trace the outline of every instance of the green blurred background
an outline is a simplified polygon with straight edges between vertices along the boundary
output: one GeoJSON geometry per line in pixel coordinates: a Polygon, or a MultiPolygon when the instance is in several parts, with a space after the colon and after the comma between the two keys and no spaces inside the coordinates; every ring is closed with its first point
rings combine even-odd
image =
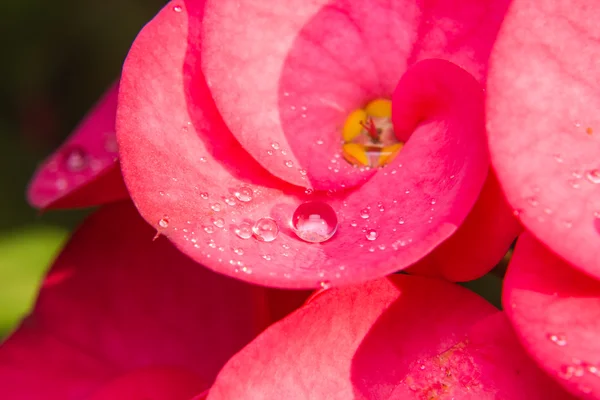
{"type": "Polygon", "coordinates": [[[9,332],[31,305],[41,277],[69,233],[82,219],[87,211],[50,212],[41,216],[26,204],[25,193],[27,184],[37,165],[62,142],[89,108],[118,74],[123,60],[131,43],[140,29],[164,4],[165,0],[109,0],[101,2],[66,0],[22,0],[0,2],[0,41],[4,60],[0,66],[0,338],[9,332]]]}

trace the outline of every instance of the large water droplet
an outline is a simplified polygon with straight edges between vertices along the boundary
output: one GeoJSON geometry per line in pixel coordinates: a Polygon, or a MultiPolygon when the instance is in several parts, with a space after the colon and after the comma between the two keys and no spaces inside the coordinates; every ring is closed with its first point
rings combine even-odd
{"type": "Polygon", "coordinates": [[[292,225],[297,236],[301,239],[308,242],[315,243],[323,242],[331,238],[337,230],[338,224],[337,215],[331,206],[323,202],[317,201],[312,201],[301,204],[295,211],[292,217],[292,225]]]}
{"type": "Polygon", "coordinates": [[[253,190],[247,186],[243,186],[239,188],[234,192],[235,197],[240,201],[245,202],[250,202],[253,198],[253,190]]]}
{"type": "Polygon", "coordinates": [[[586,174],[586,178],[591,182],[595,184],[600,184],[600,169],[595,169],[588,171],[586,174]]]}
{"type": "Polygon", "coordinates": [[[367,240],[368,240],[372,241],[377,239],[378,234],[377,233],[374,229],[371,229],[366,232],[366,236],[367,240]]]}
{"type": "Polygon", "coordinates": [[[235,228],[235,232],[237,236],[243,239],[249,239],[252,235],[252,227],[247,223],[243,222],[235,228]]]}
{"type": "Polygon", "coordinates": [[[88,156],[86,152],[82,149],[78,147],[76,147],[69,150],[65,156],[65,160],[66,168],[70,171],[74,172],[78,172],[83,170],[88,167],[89,161],[88,156]]]}
{"type": "Polygon", "coordinates": [[[274,241],[279,232],[279,228],[277,222],[271,218],[263,217],[256,221],[256,222],[252,228],[252,231],[256,239],[261,241],[268,242],[274,241]]]}

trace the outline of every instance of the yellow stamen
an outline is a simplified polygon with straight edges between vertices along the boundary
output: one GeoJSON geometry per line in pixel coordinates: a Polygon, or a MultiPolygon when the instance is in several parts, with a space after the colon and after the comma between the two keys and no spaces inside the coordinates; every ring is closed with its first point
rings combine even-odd
{"type": "Polygon", "coordinates": [[[380,166],[386,165],[391,162],[402,148],[404,144],[402,143],[398,143],[383,147],[380,152],[380,156],[378,161],[380,166]]]}
{"type": "Polygon", "coordinates": [[[352,141],[355,138],[360,135],[363,129],[361,122],[366,122],[367,118],[367,113],[362,109],[357,109],[352,112],[347,118],[344,125],[343,130],[343,140],[346,142],[352,141]]]}
{"type": "Polygon", "coordinates": [[[368,115],[372,117],[384,117],[391,118],[392,112],[392,101],[385,99],[377,99],[368,103],[365,110],[368,115]]]}
{"type": "Polygon", "coordinates": [[[365,166],[369,166],[369,160],[364,148],[362,145],[354,143],[347,143],[343,145],[342,152],[343,156],[349,163],[354,164],[360,164],[365,166]]]}

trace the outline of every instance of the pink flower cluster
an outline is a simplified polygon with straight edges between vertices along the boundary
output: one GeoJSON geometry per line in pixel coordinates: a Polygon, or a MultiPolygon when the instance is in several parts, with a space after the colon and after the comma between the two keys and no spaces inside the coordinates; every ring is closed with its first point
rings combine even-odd
{"type": "MultiPolygon", "coordinates": [[[[30,187],[29,202],[42,209],[102,206],[76,232],[45,277],[35,309],[0,347],[0,390],[10,399],[110,400],[289,399],[600,399],[600,113],[600,41],[600,4],[583,0],[327,0],[173,0],[142,30],[130,49],[120,77],[62,148],[40,168],[30,187]],[[346,137],[350,116],[378,100],[391,101],[391,111],[376,121],[391,124],[401,151],[376,167],[349,162],[344,145],[363,146],[346,137]],[[518,239],[503,283],[503,312],[455,283],[485,276],[518,239]]],[[[367,134],[368,151],[383,151],[381,131],[372,119],[360,122],[367,134]]]]}

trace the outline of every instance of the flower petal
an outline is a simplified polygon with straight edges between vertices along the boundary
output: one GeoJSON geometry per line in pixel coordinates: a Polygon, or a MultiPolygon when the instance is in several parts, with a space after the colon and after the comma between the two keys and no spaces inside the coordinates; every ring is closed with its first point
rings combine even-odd
{"type": "Polygon", "coordinates": [[[425,255],[455,231],[474,204],[487,174],[488,162],[483,122],[483,97],[480,85],[465,71],[444,60],[425,60],[413,66],[399,82],[397,101],[407,110],[394,115],[394,120],[415,134],[403,150],[401,159],[416,161],[401,167],[397,157],[388,174],[377,174],[358,190],[307,195],[303,190],[271,176],[242,148],[221,120],[197,64],[198,26],[186,24],[196,19],[201,10],[167,6],[140,34],[126,60],[121,83],[117,127],[124,176],[132,197],[143,217],[193,259],[219,272],[260,284],[284,287],[318,287],[322,285],[356,282],[385,275],[409,265],[425,255]],[[299,240],[290,226],[291,215],[301,203],[316,200],[327,202],[337,214],[337,231],[331,239],[318,245],[299,240]],[[271,243],[252,238],[251,226],[262,218],[271,218],[278,224],[279,234],[271,243]],[[366,237],[369,230],[375,230],[376,242],[366,237]]]}
{"type": "Polygon", "coordinates": [[[128,194],[122,179],[117,160],[118,151],[115,133],[115,117],[117,104],[118,84],[114,84],[107,91],[73,134],[38,170],[29,186],[28,195],[29,203],[35,207],[45,209],[88,207],[127,198],[128,194]]]}
{"type": "Polygon", "coordinates": [[[230,360],[220,372],[208,396],[209,400],[228,399],[415,399],[446,398],[469,399],[524,399],[540,398],[568,399],[528,358],[516,341],[502,313],[468,290],[446,282],[418,277],[397,275],[359,286],[329,290],[315,297],[303,307],[269,328],[230,360]]]}
{"type": "Polygon", "coordinates": [[[513,256],[508,268],[503,291],[503,303],[521,341],[526,349],[542,367],[572,393],[583,399],[600,399],[600,345],[597,340],[600,330],[600,282],[574,269],[567,263],[552,253],[529,233],[524,233],[518,240],[513,256]]]}
{"type": "Polygon", "coordinates": [[[409,268],[407,272],[419,275],[440,277],[450,281],[461,282],[473,280],[486,274],[500,262],[522,229],[512,212],[504,197],[494,172],[490,171],[481,193],[476,203],[463,223],[454,234],[425,257],[409,268]]]}
{"type": "Polygon", "coordinates": [[[34,311],[0,349],[0,386],[7,397],[30,399],[45,391],[61,399],[74,399],[107,385],[103,390],[134,389],[150,375],[155,386],[151,389],[170,390],[169,382],[193,383],[192,376],[201,384],[195,393],[207,388],[224,362],[269,324],[298,307],[309,294],[302,292],[284,292],[252,286],[213,273],[195,263],[178,251],[165,239],[152,240],[155,231],[141,219],[130,203],[118,203],[106,207],[91,216],[74,236],[56,261],[44,282],[34,311]]]}
{"type": "Polygon", "coordinates": [[[562,1],[546,0],[533,2],[516,0],[512,4],[493,55],[490,73],[487,108],[489,136],[493,164],[509,202],[520,214],[521,221],[532,234],[573,265],[587,273],[600,277],[600,129],[600,98],[597,89],[600,85],[600,67],[596,59],[600,46],[596,38],[600,36],[600,27],[596,22],[600,16],[600,4],[583,1],[562,1]]]}
{"type": "Polygon", "coordinates": [[[410,1],[338,1],[332,2],[295,0],[283,3],[278,1],[238,1],[208,0],[202,23],[202,66],[217,105],[227,125],[246,150],[271,173],[294,184],[325,190],[354,187],[369,178],[374,171],[363,172],[339,159],[342,127],[347,116],[354,110],[379,97],[390,98],[398,81],[409,65],[426,58],[441,58],[455,61],[482,81],[485,74],[488,55],[508,1],[429,2],[421,3],[410,1]],[[277,143],[278,150],[270,156],[272,143],[277,143]],[[297,171],[308,171],[305,176],[297,171]]]}

